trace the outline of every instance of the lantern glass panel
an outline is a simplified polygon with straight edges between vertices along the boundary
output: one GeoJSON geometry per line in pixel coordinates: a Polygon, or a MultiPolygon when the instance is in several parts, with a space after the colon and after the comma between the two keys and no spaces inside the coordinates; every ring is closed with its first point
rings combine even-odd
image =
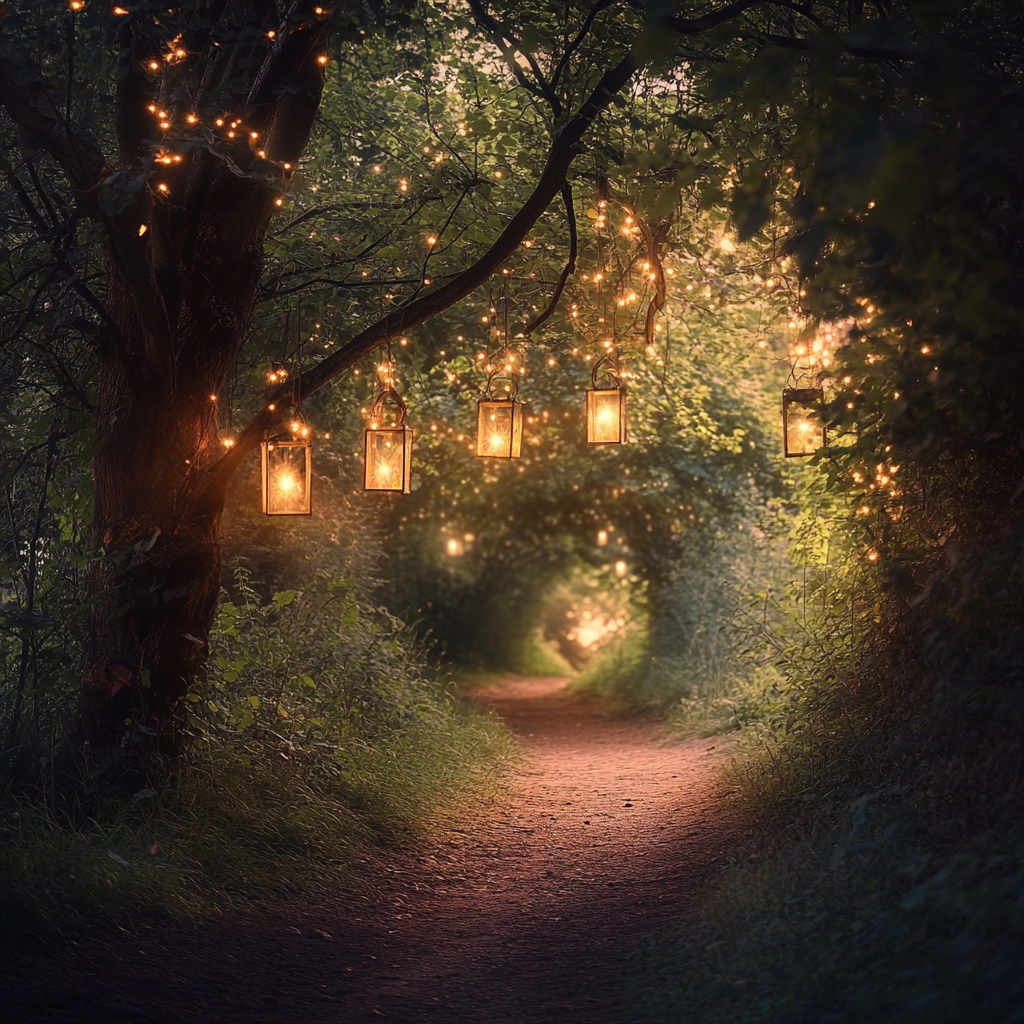
{"type": "Polygon", "coordinates": [[[624,388],[600,388],[587,390],[586,398],[587,442],[591,444],[624,444],[627,440],[626,392],[624,388]]]}
{"type": "Polygon", "coordinates": [[[483,400],[478,403],[478,423],[477,456],[482,457],[512,459],[519,458],[521,453],[522,433],[522,405],[516,398],[503,400],[483,400]]]}
{"type": "Polygon", "coordinates": [[[413,432],[410,428],[393,428],[368,429],[365,433],[364,489],[411,493],[411,472],[413,432]]]}
{"type": "Polygon", "coordinates": [[[311,446],[308,439],[277,439],[262,442],[262,508],[265,515],[311,515],[311,446]]]}
{"type": "Polygon", "coordinates": [[[822,414],[823,391],[817,388],[785,389],[783,396],[783,417],[784,453],[786,457],[810,456],[825,445],[825,431],[822,414]]]}

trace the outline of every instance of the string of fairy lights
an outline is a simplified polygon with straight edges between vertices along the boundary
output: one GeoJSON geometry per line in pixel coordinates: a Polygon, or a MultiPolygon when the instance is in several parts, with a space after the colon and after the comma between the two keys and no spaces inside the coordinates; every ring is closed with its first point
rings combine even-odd
{"type": "MultiPolygon", "coordinates": [[[[585,438],[589,445],[623,445],[629,443],[627,381],[631,375],[621,365],[620,314],[627,320],[621,335],[634,337],[657,273],[650,260],[631,260],[628,268],[639,280],[635,290],[628,286],[629,274],[619,273],[617,285],[608,290],[606,284],[616,277],[609,266],[579,276],[582,284],[590,283],[595,290],[596,325],[609,336],[600,341],[596,352],[581,352],[577,345],[568,351],[591,366],[591,385],[584,394],[585,438]]],[[[513,272],[507,268],[501,271],[502,296],[492,299],[479,321],[498,348],[478,351],[473,362],[486,379],[477,406],[476,438],[468,443],[479,459],[520,460],[525,424],[547,423],[548,412],[526,418],[519,392],[526,365],[515,348],[509,325],[509,285],[513,272]]],[[[820,324],[813,338],[796,343],[791,350],[791,375],[783,394],[783,444],[786,457],[810,456],[826,445],[823,384],[837,348],[846,342],[851,324],[820,324]]],[[[411,492],[413,432],[405,423],[406,407],[396,388],[397,368],[388,344],[387,358],[376,366],[380,387],[364,435],[363,487],[368,491],[411,492]],[[384,422],[388,405],[397,410],[394,424],[384,422]]],[[[264,510],[271,514],[310,514],[307,436],[292,435],[263,441],[264,510]],[[276,477],[284,482],[275,488],[276,477]]],[[[566,321],[573,326],[581,315],[579,296],[565,301],[566,321]]],[[[607,201],[599,200],[594,221],[595,233],[607,230],[607,201]]],[[[664,366],[665,358],[644,335],[644,353],[658,366],[664,366]]],[[[633,215],[626,214],[618,231],[627,238],[640,230],[633,215]]],[[[443,370],[447,383],[462,384],[461,369],[443,370]]],[[[280,366],[267,376],[270,384],[284,380],[280,366]]],[[[791,314],[788,325],[792,330],[803,327],[798,314],[791,314]]],[[[437,245],[438,237],[432,234],[426,238],[427,246],[437,245]]],[[[559,361],[551,354],[546,363],[553,368],[559,361]]],[[[430,423],[431,434],[437,437],[437,424],[430,423]]],[[[661,324],[654,324],[653,334],[661,333],[661,324]]],[[[402,337],[398,345],[405,347],[410,339],[402,337]]],[[[662,271],[670,279],[675,268],[662,271]]]]}
{"type": "MultiPolygon", "coordinates": [[[[509,461],[521,459],[525,425],[548,419],[546,410],[540,417],[526,417],[519,389],[527,368],[514,343],[525,337],[521,332],[513,338],[509,323],[511,270],[505,267],[500,274],[501,296],[493,298],[480,320],[496,346],[476,353],[475,364],[486,380],[477,405],[476,437],[472,447],[477,458],[509,461]]],[[[606,315],[597,316],[597,323],[612,334],[601,342],[598,353],[583,353],[584,363],[591,363],[591,386],[585,390],[585,442],[595,446],[622,445],[629,443],[626,374],[620,363],[619,317],[624,312],[634,329],[646,295],[633,290],[609,299],[603,287],[606,271],[583,276],[596,286],[598,304],[606,315]]],[[[362,409],[369,419],[364,433],[363,490],[410,493],[414,432],[405,424],[406,406],[396,387],[397,368],[388,343],[386,357],[376,367],[380,390],[370,410],[362,409]],[[394,423],[387,423],[387,408],[395,409],[394,423]]],[[[270,515],[307,515],[311,512],[309,462],[310,441],[306,426],[296,433],[297,420],[290,431],[264,440],[262,447],[263,511],[270,515]]],[[[269,386],[284,381],[286,370],[274,365],[267,377],[269,386]]],[[[606,227],[606,201],[601,200],[595,226],[599,232],[606,227]]],[[[621,230],[627,237],[637,230],[634,216],[626,215],[621,230]]],[[[648,260],[641,264],[643,280],[652,283],[656,276],[648,260]]],[[[566,306],[570,323],[579,317],[579,301],[569,301],[566,306]]],[[[462,383],[458,371],[444,370],[448,383],[462,383]]],[[[437,245],[437,235],[427,235],[427,246],[437,245]]],[[[398,345],[405,347],[409,339],[402,337],[398,345]]],[[[572,355],[579,355],[579,347],[571,348],[572,355]]],[[[558,364],[551,355],[548,366],[558,364]]]]}
{"type": "MultiPolygon", "coordinates": [[[[591,366],[591,384],[584,396],[585,437],[589,446],[623,445],[629,443],[627,381],[633,376],[623,366],[623,337],[636,337],[640,311],[651,308],[651,292],[662,273],[662,286],[677,270],[634,256],[615,273],[612,257],[618,242],[642,241],[643,229],[635,213],[624,206],[621,222],[612,229],[608,198],[599,198],[588,212],[595,232],[598,269],[578,275],[578,285],[594,288],[597,330],[609,333],[592,353],[574,345],[569,352],[591,366]],[[608,288],[606,282],[636,278],[635,288],[608,288]],[[620,316],[627,322],[620,337],[620,316]]],[[[819,324],[807,339],[800,313],[791,314],[788,326],[800,334],[790,353],[791,372],[782,393],[783,452],[786,458],[811,456],[828,447],[825,387],[842,391],[845,410],[855,414],[861,393],[848,374],[839,385],[830,375],[837,349],[849,342],[859,328],[881,312],[868,299],[856,299],[864,312],[854,320],[819,324]]],[[[175,93],[172,102],[146,105],[160,134],[151,154],[154,177],[150,187],[157,197],[170,200],[176,187],[175,170],[186,161],[190,146],[199,135],[220,144],[223,156],[275,191],[273,205],[284,207],[284,191],[295,170],[291,162],[268,159],[260,131],[238,114],[193,110],[175,93]]],[[[526,367],[509,334],[509,269],[502,270],[502,298],[492,300],[481,321],[500,351],[478,351],[474,363],[487,380],[477,404],[476,438],[470,443],[478,459],[520,460],[525,426],[548,422],[549,413],[526,417],[519,391],[526,367]]],[[[411,493],[414,431],[406,424],[407,408],[397,388],[397,367],[388,345],[387,357],[376,368],[380,389],[369,413],[364,438],[364,490],[411,493]]],[[[262,441],[262,509],[266,515],[311,515],[311,435],[298,396],[288,428],[262,441]]],[[[886,460],[853,471],[853,481],[869,495],[901,496],[894,482],[900,467],[886,460]]],[[[181,33],[167,41],[162,52],[143,59],[141,67],[153,79],[189,58],[181,33]]],[[[775,258],[774,248],[768,274],[754,273],[749,280],[771,294],[786,285],[789,257],[775,258]]],[[[681,287],[688,301],[714,315],[719,303],[709,282],[699,289],[693,281],[681,287]]],[[[443,228],[425,235],[426,257],[416,287],[429,286],[428,261],[443,249],[443,228]]],[[[422,145],[422,158],[429,168],[439,168],[460,158],[436,143],[422,145]]],[[[657,368],[666,366],[667,351],[659,353],[648,330],[641,346],[657,368]]],[[[565,305],[567,323],[574,328],[581,318],[580,296],[570,296],[565,305]]],[[[266,376],[269,391],[288,379],[284,363],[274,363],[266,376]]],[[[413,175],[407,171],[395,184],[399,196],[410,197],[413,175]]],[[[737,252],[736,243],[723,233],[717,245],[727,256],[737,252]]],[[[68,0],[70,15],[80,15],[87,7],[86,0],[68,0]]],[[[135,15],[120,4],[109,9],[117,19],[135,15]]],[[[465,138],[472,129],[466,121],[457,122],[455,136],[465,138]]],[[[461,384],[460,371],[445,369],[446,381],[461,384]]],[[[263,32],[269,45],[281,43],[275,30],[263,32]]],[[[325,52],[312,55],[322,69],[330,62],[325,52]]],[[[489,172],[500,181],[507,173],[500,165],[489,172]]],[[[871,367],[884,357],[868,352],[866,362],[871,367]]],[[[871,514],[872,504],[858,506],[857,515],[871,514]]],[[[145,221],[136,229],[140,238],[150,229],[145,221]]],[[[527,237],[521,244],[529,252],[536,243],[527,237]]],[[[330,12],[317,6],[315,16],[325,18],[330,12]]],[[[392,287],[385,296],[388,302],[398,298],[392,287]]],[[[789,230],[782,224],[775,229],[781,238],[789,230]]],[[[872,550],[865,557],[877,562],[879,552],[872,550]]],[[[555,367],[559,361],[550,354],[546,364],[555,367]]],[[[383,173],[381,164],[373,164],[373,174],[383,173]]],[[[930,356],[929,346],[921,346],[921,356],[930,356]]],[[[235,439],[226,437],[222,444],[231,448],[235,439]]],[[[660,322],[653,327],[654,335],[663,332],[660,322]]]]}

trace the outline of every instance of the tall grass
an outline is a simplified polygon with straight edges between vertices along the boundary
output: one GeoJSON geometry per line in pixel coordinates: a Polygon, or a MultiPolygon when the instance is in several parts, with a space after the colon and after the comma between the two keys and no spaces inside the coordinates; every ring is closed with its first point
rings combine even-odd
{"type": "Polygon", "coordinates": [[[73,931],[96,920],[127,922],[154,915],[199,915],[231,908],[253,912],[262,901],[290,890],[314,891],[333,885],[371,844],[401,844],[423,833],[445,809],[495,790],[514,752],[505,730],[495,718],[458,702],[445,678],[430,667],[413,635],[400,621],[357,600],[351,579],[320,575],[300,591],[282,591],[261,602],[243,569],[235,572],[234,599],[222,602],[211,644],[212,654],[208,679],[189,694],[190,754],[176,776],[158,774],[129,801],[104,806],[99,817],[72,824],[45,802],[7,794],[2,804],[0,906],[9,934],[73,931]]]}
{"type": "MultiPolygon", "coordinates": [[[[729,769],[756,833],[721,874],[696,925],[652,943],[638,964],[638,1019],[765,1022],[818,1021],[916,1024],[1020,1020],[1024,997],[1024,846],[1020,666],[1023,656],[1020,529],[1016,523],[950,553],[921,546],[916,571],[930,581],[907,600],[905,565],[879,571],[863,558],[857,535],[838,519],[830,530],[806,517],[795,547],[798,570],[788,591],[767,600],[773,610],[759,622],[750,616],[750,675],[741,752],[729,769]]],[[[929,508],[929,529],[944,530],[934,503],[929,508]]]]}

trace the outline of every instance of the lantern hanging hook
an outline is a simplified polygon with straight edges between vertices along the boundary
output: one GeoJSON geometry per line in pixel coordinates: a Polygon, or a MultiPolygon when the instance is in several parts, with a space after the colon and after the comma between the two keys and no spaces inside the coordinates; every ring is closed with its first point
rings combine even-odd
{"type": "Polygon", "coordinates": [[[394,404],[396,411],[396,428],[403,428],[407,410],[406,404],[397,390],[389,382],[374,401],[371,412],[372,422],[380,422],[385,403],[389,401],[394,404]]]}
{"type": "Polygon", "coordinates": [[[509,328],[508,305],[508,292],[509,276],[507,273],[503,279],[503,329],[504,351],[504,362],[507,366],[509,362],[509,328]]]}
{"type": "Polygon", "coordinates": [[[622,388],[621,375],[621,368],[617,352],[612,350],[595,362],[590,376],[594,389],[601,389],[598,380],[607,380],[612,382],[610,387],[622,388]]]}
{"type": "Polygon", "coordinates": [[[484,391],[484,400],[488,400],[491,396],[493,381],[503,379],[510,381],[510,387],[506,388],[509,398],[514,399],[518,398],[519,388],[519,382],[516,376],[500,368],[489,373],[484,391]]]}

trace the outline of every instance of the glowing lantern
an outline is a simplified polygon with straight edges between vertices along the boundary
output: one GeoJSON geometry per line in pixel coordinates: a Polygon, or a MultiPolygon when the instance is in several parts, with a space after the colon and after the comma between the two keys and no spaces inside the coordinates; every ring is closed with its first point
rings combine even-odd
{"type": "Polygon", "coordinates": [[[447,554],[451,557],[460,557],[464,555],[465,550],[463,542],[459,537],[451,537],[447,539],[446,547],[447,554]]]}
{"type": "Polygon", "coordinates": [[[311,515],[311,444],[307,436],[290,437],[280,436],[262,442],[262,512],[267,515],[311,515]]]}
{"type": "Polygon", "coordinates": [[[406,405],[396,391],[389,387],[376,400],[372,410],[370,427],[365,433],[364,490],[391,491],[406,494],[411,493],[411,468],[413,431],[405,426],[406,405]],[[382,427],[385,401],[390,399],[395,405],[397,410],[395,427],[382,427]]]}
{"type": "Polygon", "coordinates": [[[822,414],[823,391],[819,388],[785,388],[783,394],[783,425],[784,453],[787,458],[813,455],[817,450],[825,445],[825,431],[822,414]]]}
{"type": "Polygon", "coordinates": [[[478,402],[478,417],[477,456],[487,458],[518,459],[521,453],[523,419],[522,405],[518,398],[518,383],[514,377],[508,378],[510,382],[505,388],[506,398],[492,397],[491,390],[494,373],[488,380],[484,397],[478,402]]]}
{"type": "Polygon", "coordinates": [[[627,443],[627,398],[625,389],[616,375],[606,369],[600,374],[601,384],[599,380],[599,369],[608,357],[596,362],[592,372],[593,388],[586,391],[586,439],[588,444],[599,445],[627,443]]]}

